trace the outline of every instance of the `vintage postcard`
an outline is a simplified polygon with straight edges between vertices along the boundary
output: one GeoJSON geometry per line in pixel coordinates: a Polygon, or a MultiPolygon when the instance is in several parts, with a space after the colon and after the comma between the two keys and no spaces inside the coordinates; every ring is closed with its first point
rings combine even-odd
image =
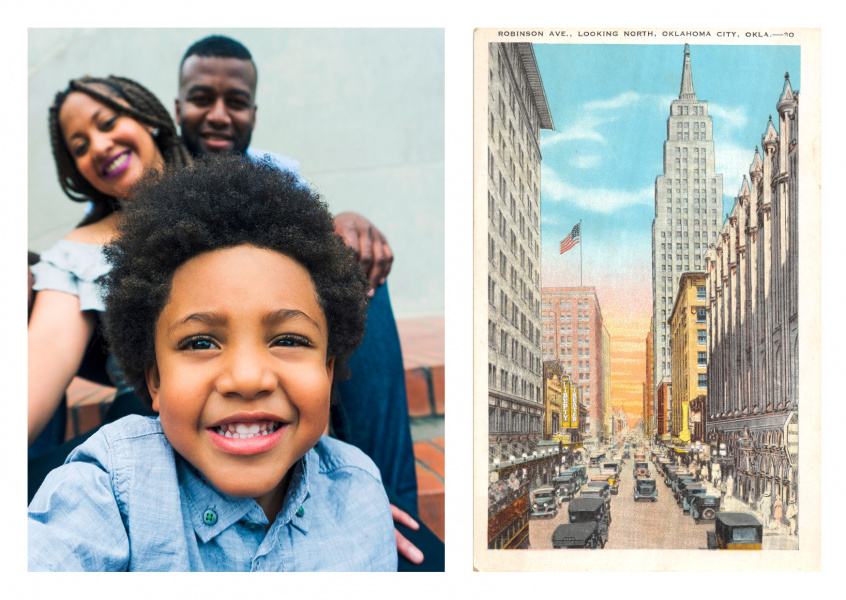
{"type": "Polygon", "coordinates": [[[475,334],[474,567],[481,571],[560,570],[820,570],[820,302],[820,31],[808,29],[632,30],[502,28],[476,30],[474,49],[474,330],[475,334]],[[752,550],[730,555],[720,550],[752,550]]]}

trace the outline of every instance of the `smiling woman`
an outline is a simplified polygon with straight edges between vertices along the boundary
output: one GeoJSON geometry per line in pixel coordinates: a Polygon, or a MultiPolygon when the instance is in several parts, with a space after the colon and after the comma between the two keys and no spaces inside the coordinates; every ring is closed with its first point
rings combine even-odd
{"type": "MultiPolygon", "coordinates": [[[[40,262],[32,266],[37,291],[28,327],[28,437],[32,456],[49,450],[64,439],[63,427],[56,427],[58,437],[35,441],[51,420],[61,419],[64,390],[79,369],[90,341],[94,337],[100,315],[104,310],[97,278],[109,269],[101,254],[102,245],[114,238],[116,212],[131,199],[133,185],[149,170],[190,164],[190,155],[178,140],[175,127],[163,105],[145,88],[128,79],[116,77],[100,79],[85,77],[70,82],[68,88],[58,93],[49,111],[51,144],[62,190],[74,201],[90,203],[91,208],[79,226],[42,254],[40,262]]],[[[111,381],[107,380],[103,366],[99,364],[99,373],[104,382],[117,386],[119,396],[128,391],[114,370],[111,381]]],[[[122,399],[131,402],[128,395],[122,399]]]]}

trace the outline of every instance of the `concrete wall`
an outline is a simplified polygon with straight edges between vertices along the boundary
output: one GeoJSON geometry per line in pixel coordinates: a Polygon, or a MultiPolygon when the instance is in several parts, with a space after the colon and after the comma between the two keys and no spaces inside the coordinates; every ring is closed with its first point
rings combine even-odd
{"type": "Polygon", "coordinates": [[[74,227],[83,215],[83,206],[70,201],[60,189],[51,152],[47,124],[48,108],[56,92],[65,88],[70,79],[84,75],[120,75],[135,79],[153,91],[171,110],[176,93],[178,64],[188,45],[208,34],[219,33],[233,37],[248,46],[258,67],[257,122],[251,145],[299,159],[303,176],[325,197],[334,212],[354,210],[370,218],[388,238],[396,257],[389,282],[396,318],[444,314],[444,38],[443,29],[232,29],[29,29],[28,102],[28,248],[42,252],[74,227]]]}

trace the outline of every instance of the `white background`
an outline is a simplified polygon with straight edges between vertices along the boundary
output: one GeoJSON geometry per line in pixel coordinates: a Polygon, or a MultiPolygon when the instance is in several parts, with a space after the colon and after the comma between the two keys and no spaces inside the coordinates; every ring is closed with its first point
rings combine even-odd
{"type": "Polygon", "coordinates": [[[843,20],[837,3],[806,0],[787,2],[575,2],[522,0],[510,2],[330,2],[272,3],[261,0],[253,3],[215,2],[37,2],[4,5],[3,107],[6,117],[3,128],[2,158],[6,205],[3,242],[5,253],[0,281],[9,281],[4,299],[3,372],[9,479],[5,496],[6,533],[1,547],[5,597],[165,598],[204,595],[263,595],[304,597],[517,598],[623,597],[656,598],[690,594],[698,597],[787,598],[842,594],[844,530],[844,473],[842,469],[844,402],[838,375],[843,372],[842,268],[846,253],[840,175],[843,171],[844,69],[843,20]],[[25,575],[24,456],[25,385],[23,381],[25,332],[23,295],[26,204],[26,115],[26,27],[150,26],[350,27],[445,27],[446,55],[446,342],[448,419],[446,550],[447,573],[409,577],[371,575],[263,577],[259,585],[242,575],[234,585],[201,575],[123,579],[50,577],[25,575]],[[472,307],[472,37],[474,27],[643,27],[756,26],[823,27],[823,403],[823,575],[761,574],[564,573],[546,574],[519,573],[486,574],[472,573],[472,307]]]}

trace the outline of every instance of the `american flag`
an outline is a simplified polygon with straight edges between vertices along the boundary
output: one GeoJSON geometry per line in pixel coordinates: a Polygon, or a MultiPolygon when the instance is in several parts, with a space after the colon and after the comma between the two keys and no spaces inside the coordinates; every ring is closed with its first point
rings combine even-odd
{"type": "Polygon", "coordinates": [[[576,224],[570,233],[565,239],[561,241],[560,246],[560,255],[567,251],[573,248],[580,240],[580,224],[576,224]]]}

